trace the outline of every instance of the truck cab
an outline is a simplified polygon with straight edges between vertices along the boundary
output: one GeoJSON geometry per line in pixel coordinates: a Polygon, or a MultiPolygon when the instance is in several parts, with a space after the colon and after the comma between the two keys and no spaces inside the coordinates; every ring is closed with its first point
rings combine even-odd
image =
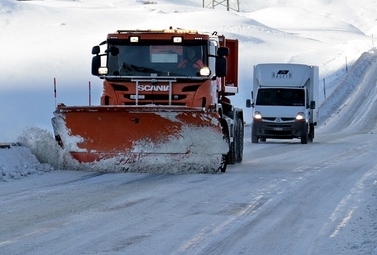
{"type": "Polygon", "coordinates": [[[234,63],[238,62],[238,42],[215,34],[200,33],[194,30],[171,29],[161,30],[119,30],[115,33],[108,34],[107,40],[93,48],[92,74],[104,79],[104,89],[101,99],[101,105],[175,105],[191,107],[202,107],[209,111],[216,109],[220,106],[218,99],[226,101],[225,97],[237,94],[238,66],[234,63]],[[189,52],[194,52],[195,60],[188,60],[189,52]],[[105,51],[101,54],[100,46],[106,45],[105,51]]]}

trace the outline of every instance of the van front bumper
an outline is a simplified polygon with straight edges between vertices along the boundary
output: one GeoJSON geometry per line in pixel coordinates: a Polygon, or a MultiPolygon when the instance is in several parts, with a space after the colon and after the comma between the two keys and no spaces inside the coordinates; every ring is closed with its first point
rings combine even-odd
{"type": "Polygon", "coordinates": [[[252,130],[252,135],[256,136],[259,138],[269,138],[286,139],[299,138],[303,136],[307,135],[308,129],[308,125],[306,121],[299,122],[293,121],[295,122],[286,122],[282,123],[272,122],[257,121],[253,121],[252,130]]]}

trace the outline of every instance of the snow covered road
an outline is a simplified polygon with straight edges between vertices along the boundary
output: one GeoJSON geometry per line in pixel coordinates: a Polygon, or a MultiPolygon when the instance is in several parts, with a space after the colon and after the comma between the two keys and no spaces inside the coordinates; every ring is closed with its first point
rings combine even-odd
{"type": "Polygon", "coordinates": [[[55,171],[38,176],[34,175],[15,181],[4,183],[0,186],[0,207],[8,209],[0,211],[0,254],[7,254],[372,254],[376,254],[377,220],[377,161],[375,157],[377,150],[377,136],[373,134],[357,134],[336,138],[320,133],[313,144],[301,145],[298,140],[283,142],[278,140],[252,145],[248,137],[245,141],[245,156],[243,164],[231,166],[225,174],[214,174],[162,175],[130,173],[111,173],[105,174],[74,171],[55,171]]]}

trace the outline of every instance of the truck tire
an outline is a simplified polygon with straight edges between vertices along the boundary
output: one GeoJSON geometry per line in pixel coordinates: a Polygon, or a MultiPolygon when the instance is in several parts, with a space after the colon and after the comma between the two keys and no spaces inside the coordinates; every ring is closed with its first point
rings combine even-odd
{"type": "Polygon", "coordinates": [[[309,140],[308,136],[308,132],[307,132],[302,136],[301,137],[301,144],[307,144],[308,142],[308,138],[309,140]]]}
{"type": "Polygon", "coordinates": [[[236,153],[236,161],[237,163],[241,163],[243,159],[243,151],[244,143],[243,145],[244,135],[244,126],[243,122],[239,117],[237,120],[236,136],[235,140],[236,138],[238,140],[237,144],[236,153]]]}
{"type": "Polygon", "coordinates": [[[218,170],[223,173],[226,172],[227,164],[227,156],[225,153],[222,157],[221,163],[219,168],[218,170]]]}
{"type": "Polygon", "coordinates": [[[225,172],[226,168],[228,164],[233,164],[235,163],[231,163],[233,159],[232,160],[233,143],[230,143],[230,140],[228,127],[227,123],[224,119],[220,119],[221,127],[222,125],[223,134],[223,138],[229,146],[229,150],[228,153],[224,154],[223,154],[221,162],[219,169],[221,172],[225,172]]]}
{"type": "MultiPolygon", "coordinates": [[[[227,123],[225,122],[222,123],[223,128],[224,136],[229,145],[229,150],[227,154],[226,153],[226,158],[227,164],[232,165],[236,163],[236,149],[235,145],[236,141],[236,137],[233,137],[233,142],[230,142],[229,132],[227,123]]],[[[235,133],[235,130],[233,130],[234,132],[232,133],[235,133]]],[[[234,127],[235,126],[231,127],[234,128],[234,127]]]]}
{"type": "Polygon", "coordinates": [[[230,164],[235,164],[236,162],[236,151],[235,140],[233,140],[233,141],[230,145],[230,149],[227,155],[228,161],[227,159],[229,165],[230,164]]]}
{"type": "Polygon", "coordinates": [[[228,155],[228,164],[233,164],[242,162],[243,156],[243,143],[244,129],[242,120],[238,117],[235,122],[233,142],[231,143],[230,148],[228,155]]]}

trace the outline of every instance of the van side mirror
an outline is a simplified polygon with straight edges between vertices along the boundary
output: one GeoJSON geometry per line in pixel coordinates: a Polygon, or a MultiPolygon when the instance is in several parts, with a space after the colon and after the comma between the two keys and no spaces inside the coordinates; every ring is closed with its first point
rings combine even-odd
{"type": "Polygon", "coordinates": [[[311,101],[310,104],[310,109],[315,109],[316,108],[316,104],[315,101],[311,101]]]}
{"type": "Polygon", "coordinates": [[[249,98],[248,100],[247,98],[246,103],[246,107],[249,108],[254,107],[254,105],[249,98]]]}

